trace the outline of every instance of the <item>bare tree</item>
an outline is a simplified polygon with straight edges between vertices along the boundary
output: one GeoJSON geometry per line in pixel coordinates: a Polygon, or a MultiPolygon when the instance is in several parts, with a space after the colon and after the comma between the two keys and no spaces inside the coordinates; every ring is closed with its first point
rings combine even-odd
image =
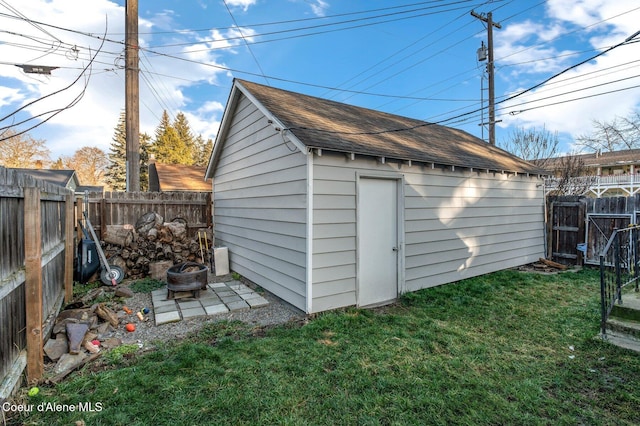
{"type": "Polygon", "coordinates": [[[554,177],[547,179],[546,184],[549,190],[549,195],[585,195],[595,183],[596,177],[591,170],[585,166],[584,162],[580,156],[574,154],[557,158],[553,170],[554,177]]]}
{"type": "Polygon", "coordinates": [[[0,144],[0,164],[6,167],[15,168],[35,168],[39,165],[46,165],[50,160],[50,151],[46,146],[44,140],[39,140],[32,137],[26,133],[19,134],[14,129],[10,128],[3,133],[3,140],[0,144]]]}
{"type": "Polygon", "coordinates": [[[518,128],[510,133],[509,139],[499,144],[502,148],[525,160],[533,162],[541,168],[546,170],[548,161],[557,155],[559,144],[558,136],[557,132],[551,132],[544,127],[539,130],[535,128],[528,129],[518,128]]]}
{"type": "Polygon", "coordinates": [[[626,117],[621,117],[617,116],[610,121],[592,120],[592,124],[594,129],[592,132],[582,135],[576,138],[576,144],[593,151],[603,151],[608,152],[625,149],[640,148],[640,113],[637,111],[629,113],[626,117]]]}
{"type": "Polygon", "coordinates": [[[75,170],[79,180],[82,185],[105,185],[105,174],[109,161],[105,152],[98,148],[86,146],[77,150],[72,157],[63,158],[63,163],[65,168],[75,170]]]}

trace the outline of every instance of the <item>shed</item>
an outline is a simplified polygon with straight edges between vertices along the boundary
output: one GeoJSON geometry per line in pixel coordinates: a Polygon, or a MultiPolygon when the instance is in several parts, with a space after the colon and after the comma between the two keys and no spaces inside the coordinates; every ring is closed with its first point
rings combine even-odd
{"type": "Polygon", "coordinates": [[[461,130],[243,81],[234,81],[206,172],[206,178],[213,178],[215,245],[229,247],[230,268],[309,314],[346,306],[373,306],[388,303],[405,293],[532,262],[544,255],[543,179],[538,168],[461,130]]]}

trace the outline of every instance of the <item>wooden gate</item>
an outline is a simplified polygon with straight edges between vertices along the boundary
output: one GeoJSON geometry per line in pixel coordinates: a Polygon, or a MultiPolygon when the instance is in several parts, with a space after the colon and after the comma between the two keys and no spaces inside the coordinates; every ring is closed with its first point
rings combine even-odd
{"type": "Polygon", "coordinates": [[[582,261],[582,252],[578,249],[578,245],[584,243],[584,238],[585,234],[584,223],[585,206],[578,197],[563,197],[562,200],[557,200],[551,201],[549,208],[549,215],[548,228],[549,226],[547,257],[559,263],[570,265],[580,264],[582,261]]]}
{"type": "Polygon", "coordinates": [[[632,214],[602,214],[594,213],[592,214],[587,214],[587,236],[586,255],[584,261],[585,264],[600,265],[600,256],[607,244],[609,240],[616,230],[627,228],[632,222],[632,214]]]}

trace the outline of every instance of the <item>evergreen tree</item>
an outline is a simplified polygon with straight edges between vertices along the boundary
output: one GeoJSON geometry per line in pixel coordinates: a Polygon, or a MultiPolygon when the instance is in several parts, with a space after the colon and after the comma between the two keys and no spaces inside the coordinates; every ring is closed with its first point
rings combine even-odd
{"type": "MultiPolygon", "coordinates": [[[[124,110],[120,115],[119,120],[117,124],[108,156],[110,163],[105,174],[105,181],[110,188],[115,191],[126,191],[126,121],[124,110]]],[[[151,138],[148,134],[144,133],[140,135],[140,190],[145,192],[148,188],[148,171],[149,149],[151,142],[151,138]]]]}
{"type": "Polygon", "coordinates": [[[140,135],[140,187],[141,191],[148,191],[149,185],[149,170],[148,166],[149,160],[149,150],[151,146],[151,136],[145,133],[140,135]]]}
{"type": "Polygon", "coordinates": [[[173,164],[192,164],[192,158],[191,153],[184,141],[180,139],[178,132],[170,122],[166,109],[162,116],[161,121],[155,132],[155,138],[151,152],[155,155],[156,161],[160,163],[173,164]]]}
{"type": "Polygon", "coordinates": [[[194,164],[200,166],[207,166],[213,147],[213,143],[212,139],[208,139],[205,141],[202,136],[203,135],[199,135],[195,140],[195,150],[196,155],[194,158],[194,164]]]}
{"type": "Polygon", "coordinates": [[[194,164],[195,159],[197,155],[197,149],[194,136],[187,119],[184,113],[178,112],[174,121],[173,126],[180,140],[185,146],[187,150],[191,153],[191,163],[181,163],[184,164],[194,164]]]}
{"type": "Polygon", "coordinates": [[[122,191],[126,190],[126,131],[125,112],[122,110],[117,124],[108,155],[110,163],[105,174],[105,181],[110,188],[115,191],[122,191]]]}

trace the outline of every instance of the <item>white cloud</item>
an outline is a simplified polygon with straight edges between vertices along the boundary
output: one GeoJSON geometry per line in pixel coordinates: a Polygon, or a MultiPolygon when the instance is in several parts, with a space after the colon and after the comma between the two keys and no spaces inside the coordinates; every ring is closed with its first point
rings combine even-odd
{"type": "Polygon", "coordinates": [[[0,86],[0,107],[21,101],[24,97],[23,96],[18,89],[16,89],[0,86]]]}
{"type": "MultiPolygon", "coordinates": [[[[548,20],[543,24],[527,21],[509,25],[499,32],[496,50],[496,56],[500,77],[518,86],[510,91],[515,94],[564,70],[605,48],[619,43],[635,31],[640,18],[637,2],[630,0],[611,2],[596,0],[569,1],[565,0],[549,0],[547,4],[548,20]],[[586,43],[581,46],[572,45],[572,50],[564,48],[564,34],[579,35],[586,43]],[[571,54],[590,48],[594,49],[593,53],[571,54]]],[[[615,49],[608,53],[564,73],[543,86],[498,106],[498,111],[501,127],[518,126],[529,128],[546,126],[549,130],[568,134],[575,138],[590,131],[594,119],[609,121],[618,116],[625,116],[640,105],[640,89],[630,87],[640,85],[637,75],[637,65],[626,63],[640,57],[640,42],[615,49]]]]}
{"type": "Polygon", "coordinates": [[[236,7],[240,7],[245,11],[247,11],[249,7],[255,4],[257,0],[226,0],[226,3],[230,6],[236,7]]]}
{"type": "MultiPolygon", "coordinates": [[[[59,66],[50,76],[25,74],[18,67],[0,66],[0,118],[28,102],[53,94],[35,103],[16,116],[14,121],[5,120],[0,127],[10,125],[18,121],[62,108],[83,93],[83,86],[88,81],[87,90],[77,105],[61,112],[40,127],[30,132],[36,136],[44,134],[53,157],[69,155],[82,146],[97,146],[107,152],[121,112],[124,108],[124,55],[123,51],[124,27],[124,8],[111,1],[71,2],[63,0],[37,0],[21,3],[16,7],[30,19],[101,36],[107,27],[109,41],[105,43],[90,71],[80,77],[82,69],[96,53],[101,41],[97,38],[43,26],[44,31],[22,20],[3,19],[4,30],[25,35],[30,39],[0,33],[0,58],[11,58],[11,62],[59,66]],[[78,58],[74,61],[73,45],[79,49],[78,58]],[[62,90],[79,77],[79,81],[66,90],[62,90]],[[31,45],[39,49],[24,49],[24,44],[31,45]],[[11,45],[19,42],[22,46],[11,45]]],[[[140,50],[140,132],[153,133],[163,109],[168,109],[170,114],[191,109],[190,100],[185,91],[195,84],[217,84],[218,75],[226,73],[223,69],[196,64],[140,50]]],[[[153,46],[151,50],[186,59],[216,65],[220,53],[205,43],[193,46],[159,47],[165,40],[152,40],[151,28],[177,27],[172,22],[174,13],[165,10],[154,16],[147,16],[139,21],[140,47],[153,46]]],[[[205,110],[194,115],[198,132],[210,138],[219,110],[212,109],[208,114],[205,110]]],[[[194,42],[193,34],[174,34],[171,43],[194,42]]],[[[32,120],[19,128],[24,129],[38,121],[32,120]]],[[[227,34],[219,34],[218,39],[226,38],[227,34]]]]}
{"type": "Polygon", "coordinates": [[[330,5],[326,2],[322,0],[315,0],[315,2],[310,2],[310,5],[314,14],[321,17],[326,15],[326,13],[330,5]]]}

